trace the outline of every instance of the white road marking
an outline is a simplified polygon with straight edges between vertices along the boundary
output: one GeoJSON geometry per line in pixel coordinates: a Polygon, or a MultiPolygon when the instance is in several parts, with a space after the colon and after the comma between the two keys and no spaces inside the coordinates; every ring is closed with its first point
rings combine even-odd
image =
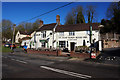
{"type": "Polygon", "coordinates": [[[14,60],[16,59],[12,59],[10,60],[14,60]]]}
{"type": "Polygon", "coordinates": [[[16,61],[27,64],[27,62],[19,60],[16,60],[16,61]]]}
{"type": "Polygon", "coordinates": [[[39,66],[42,68],[56,72],[69,75],[72,76],[80,78],[88,79],[92,77],[88,75],[85,75],[73,72],[62,70],[49,67],[45,66],[39,66]]]}
{"type": "MultiPolygon", "coordinates": [[[[27,64],[27,62],[19,60],[14,59],[10,59],[16,61],[26,64],[27,64]]],[[[7,57],[3,56],[1,57],[6,58],[7,58],[7,57]]],[[[12,56],[7,56],[10,57],[12,56]]]]}

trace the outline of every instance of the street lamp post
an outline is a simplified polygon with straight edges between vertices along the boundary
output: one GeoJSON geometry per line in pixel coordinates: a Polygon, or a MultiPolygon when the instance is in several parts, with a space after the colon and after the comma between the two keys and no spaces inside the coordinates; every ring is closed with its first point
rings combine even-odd
{"type": "Polygon", "coordinates": [[[90,34],[90,47],[91,45],[90,52],[90,60],[91,58],[92,48],[91,44],[92,46],[92,23],[91,25],[92,21],[91,20],[89,28],[90,34]]]}
{"type": "Polygon", "coordinates": [[[13,48],[13,44],[15,31],[16,24],[14,24],[13,27],[13,35],[12,42],[11,51],[13,48]]]}

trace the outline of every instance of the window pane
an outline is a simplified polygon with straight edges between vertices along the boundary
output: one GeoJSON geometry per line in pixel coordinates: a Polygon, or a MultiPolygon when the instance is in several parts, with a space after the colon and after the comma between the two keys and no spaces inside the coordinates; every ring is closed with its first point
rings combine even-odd
{"type": "Polygon", "coordinates": [[[73,36],[74,34],[75,36],[75,32],[69,32],[69,35],[73,36]]]}

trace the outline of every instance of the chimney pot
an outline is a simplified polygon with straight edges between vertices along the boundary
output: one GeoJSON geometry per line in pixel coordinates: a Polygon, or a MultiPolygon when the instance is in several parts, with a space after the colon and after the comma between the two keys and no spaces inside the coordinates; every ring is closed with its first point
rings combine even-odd
{"type": "Polygon", "coordinates": [[[58,14],[56,17],[56,21],[58,24],[59,26],[60,24],[60,16],[58,14]]]}
{"type": "Polygon", "coordinates": [[[41,19],[40,21],[40,27],[44,26],[43,25],[43,21],[41,19]]]}

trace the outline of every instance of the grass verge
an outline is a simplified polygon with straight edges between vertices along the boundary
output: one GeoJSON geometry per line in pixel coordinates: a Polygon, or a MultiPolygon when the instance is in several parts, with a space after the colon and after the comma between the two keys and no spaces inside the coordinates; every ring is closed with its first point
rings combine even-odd
{"type": "Polygon", "coordinates": [[[2,46],[2,52],[11,52],[13,51],[9,48],[2,46]]]}

